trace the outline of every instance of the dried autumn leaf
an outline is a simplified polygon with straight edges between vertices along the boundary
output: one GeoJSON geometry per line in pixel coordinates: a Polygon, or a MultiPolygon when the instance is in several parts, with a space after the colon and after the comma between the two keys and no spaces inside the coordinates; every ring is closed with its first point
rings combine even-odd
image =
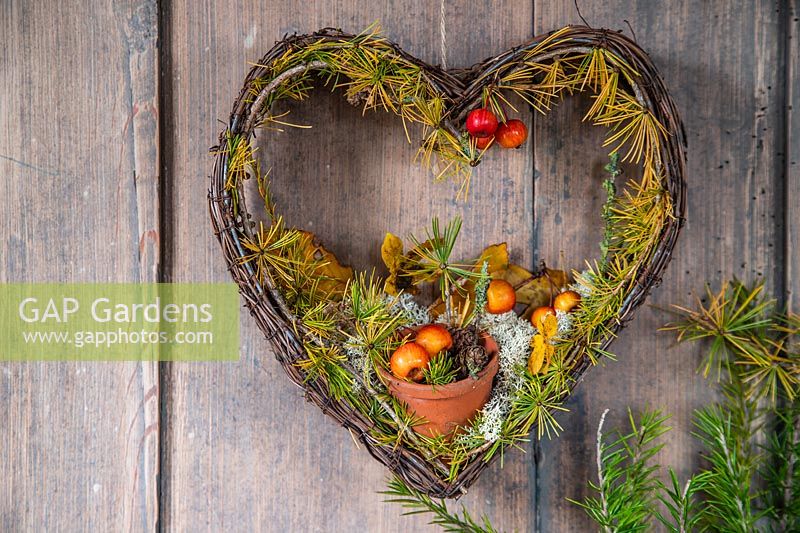
{"type": "Polygon", "coordinates": [[[409,272],[409,266],[421,258],[421,250],[430,249],[431,245],[430,241],[426,241],[411,249],[407,253],[403,253],[402,239],[388,232],[381,247],[381,256],[389,272],[389,276],[384,283],[384,290],[389,294],[395,296],[402,292],[414,294],[418,292],[418,283],[435,281],[435,278],[427,277],[409,272]]]}
{"type": "Polygon", "coordinates": [[[547,372],[547,369],[550,368],[550,363],[553,359],[553,357],[556,353],[556,347],[549,343],[546,344],[544,355],[544,367],[542,368],[542,372],[547,372]]]}
{"type": "Polygon", "coordinates": [[[401,269],[404,261],[403,250],[403,242],[399,237],[387,232],[381,247],[381,257],[389,272],[389,275],[385,281],[384,286],[385,292],[393,296],[398,295],[400,291],[399,284],[399,278],[401,269]]]}
{"type": "Polygon", "coordinates": [[[532,352],[528,362],[528,368],[530,373],[535,375],[538,372],[545,372],[549,366],[552,358],[555,352],[555,347],[550,340],[557,334],[558,324],[557,318],[553,315],[546,315],[542,321],[542,325],[538,327],[539,333],[535,334],[531,342],[532,348],[532,352]]]}
{"type": "Polygon", "coordinates": [[[381,256],[384,263],[390,272],[395,271],[399,268],[402,262],[403,254],[403,243],[401,239],[391,233],[387,232],[381,247],[381,256]]]}
{"type": "Polygon", "coordinates": [[[535,275],[515,264],[510,264],[502,277],[516,289],[517,302],[534,307],[550,305],[551,300],[568,282],[567,274],[562,271],[545,268],[542,272],[535,275]]]}
{"type": "Polygon", "coordinates": [[[552,338],[556,335],[558,328],[558,322],[557,317],[551,314],[545,316],[541,321],[541,325],[537,326],[541,334],[548,340],[552,338]]]}
{"type": "Polygon", "coordinates": [[[546,373],[549,368],[552,358],[555,352],[555,346],[550,343],[545,343],[545,363],[541,369],[541,373],[546,373]]]}
{"type": "Polygon", "coordinates": [[[333,297],[341,297],[349,280],[353,277],[353,271],[351,267],[340,264],[336,256],[325,248],[312,232],[302,231],[302,237],[299,244],[302,256],[305,260],[317,262],[316,273],[319,278],[319,289],[333,297]]]}
{"type": "Polygon", "coordinates": [[[501,277],[501,273],[505,271],[509,266],[509,257],[507,248],[507,244],[505,242],[488,246],[481,254],[475,264],[475,271],[478,272],[480,271],[484,262],[486,262],[489,275],[494,278],[501,277]]]}
{"type": "Polygon", "coordinates": [[[542,367],[545,359],[546,343],[544,337],[540,334],[536,334],[532,339],[531,346],[532,344],[532,351],[528,361],[528,370],[532,375],[536,375],[542,367]]]}

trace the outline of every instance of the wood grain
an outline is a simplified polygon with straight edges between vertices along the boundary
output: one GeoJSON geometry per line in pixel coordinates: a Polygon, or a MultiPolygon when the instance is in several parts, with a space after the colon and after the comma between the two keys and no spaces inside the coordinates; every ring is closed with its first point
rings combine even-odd
{"type": "MultiPolygon", "coordinates": [[[[7,191],[0,200],[0,239],[6,244],[0,267],[1,281],[154,281],[158,267],[157,111],[156,106],[156,1],[141,0],[92,5],[80,2],[5,2],[0,12],[0,110],[0,172],[7,191]]],[[[106,531],[153,530],[157,521],[158,388],[156,364],[63,362],[59,363],[0,363],[0,402],[6,412],[0,430],[0,530],[93,530],[106,531]]]]}
{"type": "MultiPolygon", "coordinates": [[[[423,517],[399,519],[401,508],[380,503],[387,471],[354,445],[349,435],[304,401],[299,391],[289,386],[259,331],[243,313],[241,362],[229,365],[172,365],[166,409],[167,453],[164,466],[164,526],[170,529],[221,529],[281,531],[384,531],[431,530],[423,517]]],[[[264,136],[259,145],[265,168],[271,168],[277,203],[290,222],[315,231],[345,260],[362,269],[380,265],[379,246],[386,230],[402,235],[423,229],[434,215],[447,219],[458,213],[466,219],[459,254],[477,254],[483,244],[507,240],[523,262],[531,257],[532,160],[525,152],[496,158],[480,167],[476,176],[477,193],[469,205],[454,203],[454,187],[432,184],[427,172],[412,164],[415,147],[407,145],[400,122],[382,113],[363,118],[339,96],[320,89],[311,101],[292,107],[292,120],[314,128],[264,136]]],[[[172,136],[165,141],[176,148],[168,157],[175,180],[169,209],[176,253],[166,258],[175,280],[228,278],[209,232],[207,215],[201,208],[206,189],[200,178],[210,171],[210,160],[203,148],[213,142],[245,74],[248,60],[255,61],[283,33],[312,31],[329,24],[357,32],[379,18],[388,35],[412,53],[433,63],[439,60],[438,2],[398,2],[382,10],[370,2],[318,2],[312,12],[293,2],[265,7],[255,3],[235,3],[224,10],[205,4],[172,3],[169,13],[171,29],[167,45],[173,66],[169,104],[172,136]]],[[[508,2],[447,13],[453,32],[449,37],[449,65],[465,66],[513,45],[530,35],[531,8],[516,9],[508,2]],[[474,16],[482,20],[480,34],[460,34],[474,16]]],[[[485,475],[464,501],[472,508],[493,515],[499,527],[528,529],[532,523],[528,458],[511,453],[501,473],[499,464],[485,475]]]]}
{"type": "MultiPolygon", "coordinates": [[[[581,12],[591,25],[616,29],[626,28],[623,18],[630,21],[640,45],[648,51],[666,79],[686,123],[689,144],[688,185],[688,221],[660,288],[654,290],[651,304],[691,303],[690,293],[702,291],[706,279],[715,285],[735,275],[746,281],[766,280],[769,290],[781,290],[783,260],[781,178],[782,87],[780,13],[773,2],[739,2],[734,10],[728,2],[684,1],[660,5],[650,2],[580,2],[581,12]]],[[[584,512],[564,499],[587,496],[586,480],[595,479],[594,446],[596,427],[603,409],[611,408],[606,428],[621,427],[625,422],[627,405],[639,412],[648,405],[672,413],[672,430],[658,459],[662,464],[674,466],[682,480],[698,466],[698,445],[690,435],[692,411],[713,398],[712,388],[694,373],[702,351],[698,345],[673,348],[671,336],[655,332],[669,317],[663,311],[645,307],[612,347],[620,360],[586,373],[585,382],[567,404],[571,412],[561,418],[566,430],[559,439],[541,444],[537,482],[539,488],[538,531],[590,530],[592,526],[584,512]]],[[[537,250],[544,258],[563,256],[573,261],[596,254],[596,236],[587,239],[580,220],[597,212],[597,208],[580,202],[601,196],[603,151],[598,148],[590,162],[568,156],[585,146],[585,127],[579,124],[585,105],[573,104],[558,112],[556,120],[537,119],[535,210],[537,250]],[[582,199],[571,198],[574,188],[582,190],[582,199]]],[[[579,21],[572,1],[535,2],[536,31],[579,21]]]]}
{"type": "Polygon", "coordinates": [[[800,313],[800,208],[800,134],[800,0],[789,0],[787,4],[788,10],[785,16],[785,33],[784,48],[786,56],[785,91],[785,104],[782,111],[785,115],[785,145],[786,151],[784,155],[785,165],[785,239],[784,243],[785,257],[785,271],[784,275],[786,296],[786,303],[794,313],[800,313]]]}

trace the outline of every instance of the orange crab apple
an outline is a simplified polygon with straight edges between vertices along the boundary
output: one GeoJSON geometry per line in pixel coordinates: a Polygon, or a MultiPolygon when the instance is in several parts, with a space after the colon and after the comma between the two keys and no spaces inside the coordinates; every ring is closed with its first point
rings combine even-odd
{"type": "Polygon", "coordinates": [[[444,350],[450,349],[453,345],[453,340],[451,335],[447,328],[440,324],[429,324],[419,329],[413,342],[422,346],[432,358],[444,350]]]}
{"type": "Polygon", "coordinates": [[[540,306],[535,309],[531,317],[531,323],[537,328],[541,327],[542,323],[546,316],[551,315],[555,315],[555,308],[548,306],[540,306]]]}
{"type": "Polygon", "coordinates": [[[567,290],[557,295],[554,301],[554,308],[559,311],[565,312],[569,312],[578,306],[581,300],[581,295],[575,291],[571,290],[567,290]]]}
{"type": "Polygon", "coordinates": [[[397,348],[392,355],[390,361],[390,367],[392,372],[396,377],[413,381],[421,381],[424,377],[423,371],[429,366],[430,357],[425,348],[415,342],[408,342],[397,348]]]}
{"type": "Polygon", "coordinates": [[[516,302],[516,296],[514,288],[509,282],[499,279],[491,281],[487,289],[486,300],[486,308],[489,313],[496,314],[501,314],[512,310],[516,302]]]}

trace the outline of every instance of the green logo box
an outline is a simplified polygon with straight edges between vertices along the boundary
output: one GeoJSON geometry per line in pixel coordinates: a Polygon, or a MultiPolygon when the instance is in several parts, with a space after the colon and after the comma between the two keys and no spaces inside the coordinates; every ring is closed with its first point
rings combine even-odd
{"type": "Polygon", "coordinates": [[[239,318],[240,300],[237,286],[232,283],[101,283],[15,283],[0,285],[0,361],[50,360],[141,361],[228,361],[239,359],[239,318]]]}

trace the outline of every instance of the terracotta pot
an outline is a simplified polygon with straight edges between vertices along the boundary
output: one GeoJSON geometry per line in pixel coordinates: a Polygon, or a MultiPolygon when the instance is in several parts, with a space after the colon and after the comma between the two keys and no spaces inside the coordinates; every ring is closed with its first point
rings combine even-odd
{"type": "Polygon", "coordinates": [[[499,368],[499,348],[495,340],[484,332],[482,335],[484,346],[490,354],[490,359],[485,368],[478,373],[477,380],[470,377],[445,385],[435,386],[410,382],[397,378],[387,371],[379,368],[379,374],[391,394],[405,404],[410,412],[424,418],[424,422],[413,427],[416,432],[427,436],[450,435],[459,427],[466,426],[489,399],[494,378],[499,368]]]}

